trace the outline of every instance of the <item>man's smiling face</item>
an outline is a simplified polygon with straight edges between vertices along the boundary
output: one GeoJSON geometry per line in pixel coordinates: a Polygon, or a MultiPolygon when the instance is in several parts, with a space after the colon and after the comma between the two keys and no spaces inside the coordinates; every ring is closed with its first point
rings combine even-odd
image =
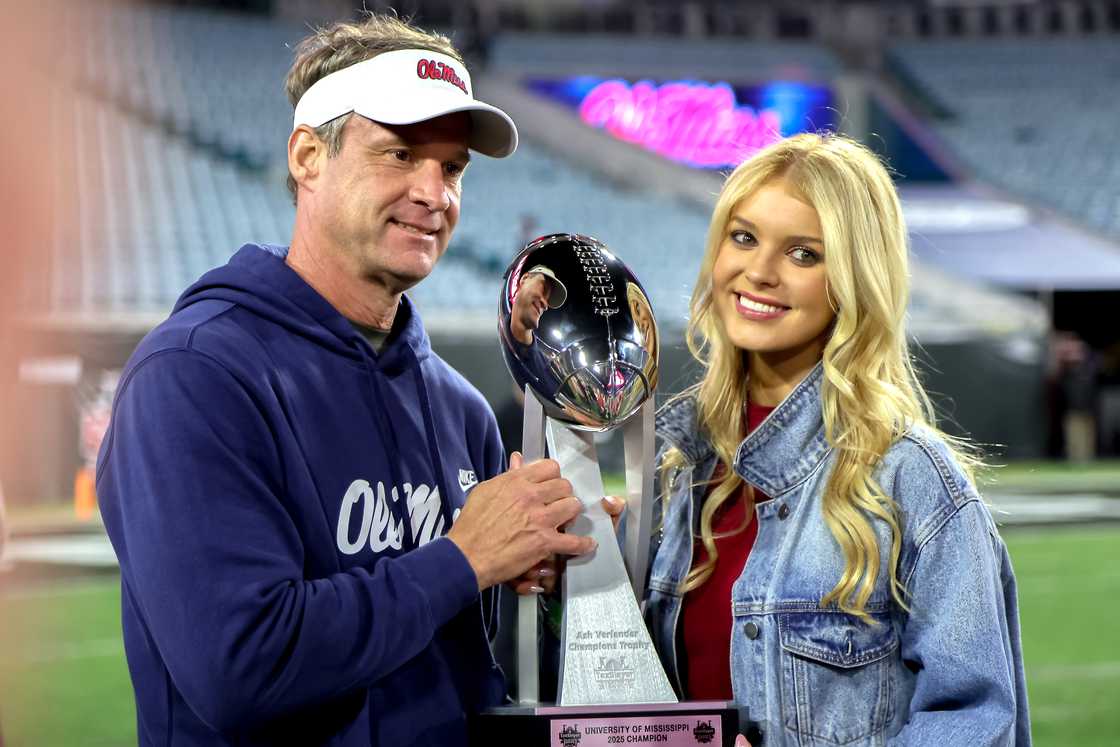
{"type": "Polygon", "coordinates": [[[446,249],[459,216],[462,174],[469,160],[467,145],[470,133],[470,119],[468,114],[453,114],[410,125],[395,126],[383,125],[353,114],[344,127],[341,151],[333,158],[326,159],[316,201],[318,216],[334,250],[344,254],[358,274],[404,291],[428,276],[446,249]]]}

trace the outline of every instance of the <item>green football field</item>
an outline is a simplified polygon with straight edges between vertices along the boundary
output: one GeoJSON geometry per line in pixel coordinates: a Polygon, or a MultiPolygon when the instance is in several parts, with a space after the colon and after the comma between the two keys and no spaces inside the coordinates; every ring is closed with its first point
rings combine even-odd
{"type": "MultiPolygon", "coordinates": [[[[1120,740],[1120,625],[1120,527],[1113,525],[1092,527],[1004,531],[1019,577],[1022,622],[1035,740],[1037,745],[1116,745],[1120,740]]],[[[132,696],[120,640],[119,593],[115,575],[43,582],[0,590],[0,721],[6,747],[124,746],[136,743],[132,696]]]]}

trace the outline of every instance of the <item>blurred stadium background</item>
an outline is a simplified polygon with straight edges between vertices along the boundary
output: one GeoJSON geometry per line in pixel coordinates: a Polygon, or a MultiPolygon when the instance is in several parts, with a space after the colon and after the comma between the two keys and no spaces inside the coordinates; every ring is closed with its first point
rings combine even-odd
{"type": "MultiPolygon", "coordinates": [[[[985,491],[1004,526],[1020,577],[1032,703],[1038,744],[1115,744],[1120,728],[1120,648],[1113,636],[1120,585],[1120,113],[1120,0],[715,1],[481,0],[367,3],[369,10],[389,9],[449,34],[468,55],[478,93],[513,114],[524,140],[515,156],[502,162],[477,157],[466,176],[461,223],[439,268],[413,292],[437,350],[480,388],[500,414],[516,413],[494,333],[500,272],[526,239],[556,230],[600,237],[633,268],[650,293],[662,335],[663,397],[687,384],[695,373],[682,346],[687,304],[720,175],[748,148],[800,131],[832,128],[858,138],[883,155],[895,172],[911,232],[914,286],[909,325],[924,376],[952,430],[986,445],[993,462],[1009,465],[986,476],[985,491]],[[737,150],[716,145],[714,111],[743,123],[737,150]],[[660,95],[686,102],[675,121],[650,117],[660,95]]],[[[46,0],[12,5],[13,34],[0,59],[13,84],[5,99],[3,210],[8,268],[0,282],[0,472],[11,536],[0,573],[0,730],[9,745],[122,745],[136,742],[130,692],[119,636],[115,566],[98,521],[90,467],[106,423],[117,371],[141,337],[165,316],[180,291],[247,241],[287,244],[294,210],[284,184],[291,109],[281,89],[293,45],[314,24],[355,14],[353,1],[146,2],[46,0]]]]}

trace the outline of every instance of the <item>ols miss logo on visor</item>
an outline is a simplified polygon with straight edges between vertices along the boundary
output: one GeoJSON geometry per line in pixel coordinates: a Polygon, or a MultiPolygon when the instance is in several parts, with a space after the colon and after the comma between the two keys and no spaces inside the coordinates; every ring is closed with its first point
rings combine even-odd
{"type": "Polygon", "coordinates": [[[326,75],[310,86],[297,103],[293,117],[293,130],[303,125],[316,128],[335,118],[354,112],[375,122],[391,124],[410,124],[429,120],[454,112],[471,112],[473,125],[468,147],[493,157],[503,157],[513,152],[517,142],[516,128],[506,113],[473,97],[470,72],[462,61],[433,50],[404,49],[382,53],[326,75]],[[465,95],[463,99],[452,91],[452,86],[465,95]]]}
{"type": "Polygon", "coordinates": [[[440,80],[449,82],[459,88],[465,93],[469,94],[465,83],[450,65],[434,60],[422,59],[417,62],[416,72],[419,78],[423,79],[440,80]]]}

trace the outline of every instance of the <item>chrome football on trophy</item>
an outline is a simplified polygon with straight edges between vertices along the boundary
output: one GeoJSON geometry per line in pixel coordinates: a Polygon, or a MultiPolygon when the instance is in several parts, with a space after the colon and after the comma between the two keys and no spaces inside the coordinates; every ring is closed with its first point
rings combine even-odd
{"type": "Polygon", "coordinates": [[[675,734],[672,744],[731,744],[741,715],[728,703],[679,703],[647,632],[639,606],[644,595],[653,515],[654,397],[658,380],[658,330],[646,292],[629,268],[600,241],[581,234],[553,234],[533,240],[516,256],[504,275],[500,298],[498,326],[503,355],[515,382],[524,392],[523,456],[529,461],[549,455],[555,460],[585,509],[566,531],[596,538],[596,551],[567,561],[560,589],[563,606],[556,706],[539,703],[538,612],[536,596],[519,597],[517,636],[517,699],[519,706],[486,713],[472,733],[473,743],[576,744],[583,746],[612,743],[608,736],[675,734]],[[624,549],[619,547],[612,521],[600,502],[605,493],[594,442],[595,433],[614,429],[623,431],[627,490],[624,549]]]}
{"type": "Polygon", "coordinates": [[[558,234],[538,238],[525,248],[506,271],[500,300],[499,333],[507,366],[518,386],[530,385],[550,418],[583,430],[604,431],[622,425],[650,399],[657,385],[658,357],[658,331],[646,293],[631,271],[600,242],[591,237],[569,234],[558,234]]]}

